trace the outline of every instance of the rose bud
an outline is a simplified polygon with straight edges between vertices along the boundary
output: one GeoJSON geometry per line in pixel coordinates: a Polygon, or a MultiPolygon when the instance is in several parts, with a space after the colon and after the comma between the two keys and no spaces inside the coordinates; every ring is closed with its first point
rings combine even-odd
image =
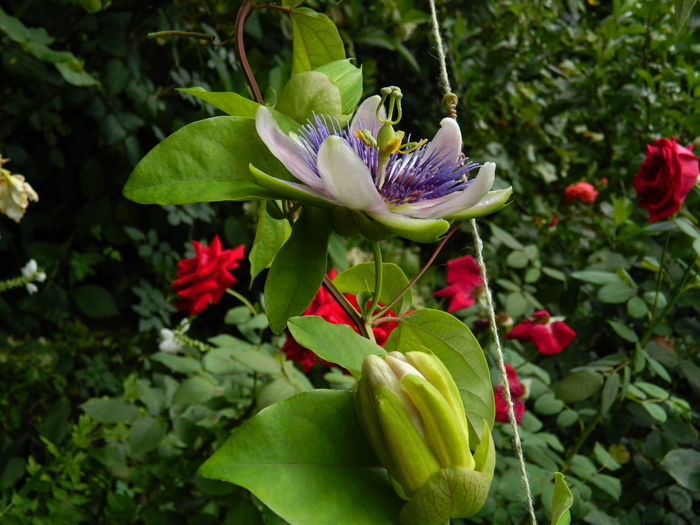
{"type": "Polygon", "coordinates": [[[398,495],[409,501],[401,512],[401,522],[405,524],[440,525],[450,518],[471,516],[479,510],[485,501],[493,474],[495,455],[489,427],[485,422],[481,441],[473,454],[469,444],[469,426],[459,391],[449,371],[439,359],[430,352],[417,351],[405,353],[392,352],[385,356],[368,355],[363,362],[362,373],[354,398],[359,421],[379,459],[389,472],[398,495]]]}

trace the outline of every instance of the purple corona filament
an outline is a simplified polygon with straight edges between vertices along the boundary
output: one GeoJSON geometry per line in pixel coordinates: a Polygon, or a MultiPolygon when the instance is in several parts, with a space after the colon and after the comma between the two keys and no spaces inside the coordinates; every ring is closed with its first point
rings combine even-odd
{"type": "Polygon", "coordinates": [[[339,136],[347,142],[368,168],[373,177],[375,186],[387,204],[396,206],[439,198],[465,189],[470,183],[466,175],[481,165],[464,158],[451,158],[438,152],[427,154],[427,144],[410,153],[402,154],[397,152],[391,155],[384,169],[385,176],[383,185],[379,188],[377,170],[378,150],[354,136],[350,136],[348,128],[342,128],[336,120],[324,115],[315,115],[313,121],[309,120],[297,132],[297,147],[311,169],[320,177],[317,166],[317,155],[322,142],[331,135],[339,136]]]}

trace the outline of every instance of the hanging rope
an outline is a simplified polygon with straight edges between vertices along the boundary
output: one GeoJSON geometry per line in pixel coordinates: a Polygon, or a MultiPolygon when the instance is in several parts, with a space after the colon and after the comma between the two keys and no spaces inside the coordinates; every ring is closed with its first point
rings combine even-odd
{"type": "MultiPolygon", "coordinates": [[[[495,345],[504,397],[506,402],[509,421],[513,431],[513,444],[519,464],[521,478],[527,501],[531,524],[536,525],[537,521],[527,473],[518,425],[515,415],[503,353],[498,334],[495,311],[483,256],[483,244],[475,219],[471,219],[472,234],[474,239],[477,259],[485,291],[490,321],[490,329],[495,345]]],[[[444,94],[443,103],[447,108],[448,116],[456,119],[457,115],[456,107],[458,100],[456,95],[452,92],[448,76],[446,56],[444,50],[436,8],[434,0],[429,0],[431,15],[431,21],[433,36],[437,50],[440,73],[440,79],[444,94]]]]}

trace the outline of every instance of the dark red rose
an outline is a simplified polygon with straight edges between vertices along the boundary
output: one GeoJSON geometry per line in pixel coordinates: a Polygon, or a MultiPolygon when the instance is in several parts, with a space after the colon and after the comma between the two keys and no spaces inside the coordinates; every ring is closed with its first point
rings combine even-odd
{"type": "Polygon", "coordinates": [[[649,215],[649,221],[653,222],[670,217],[679,210],[686,196],[695,184],[699,173],[698,159],[691,151],[692,145],[685,147],[678,145],[674,136],[671,140],[662,138],[647,146],[647,155],[633,181],[633,185],[639,197],[639,204],[646,209],[649,215]]]}
{"type": "MultiPolygon", "coordinates": [[[[309,306],[301,315],[315,315],[323,318],[330,323],[350,325],[357,333],[357,328],[347,314],[326,289],[322,286],[319,290],[309,306]]],[[[286,354],[287,358],[298,363],[306,373],[318,361],[328,366],[333,366],[333,364],[320,359],[310,350],[302,347],[288,331],[288,338],[281,350],[286,354]]],[[[377,345],[383,346],[392,330],[398,325],[394,322],[386,322],[372,328],[377,345]]],[[[351,294],[344,294],[353,307],[358,308],[356,297],[351,294]]],[[[328,274],[328,279],[333,279],[337,274],[333,268],[328,274]]],[[[396,317],[395,313],[389,310],[385,316],[396,317]]]]}
{"type": "Polygon", "coordinates": [[[173,281],[173,288],[181,299],[174,305],[180,310],[188,310],[190,316],[195,315],[205,310],[209,303],[217,303],[227,288],[235,284],[236,278],[229,272],[239,266],[238,261],[244,257],[244,246],[242,245],[230,250],[222,250],[220,240],[217,234],[208,247],[194,240],[195,257],[183,259],[178,262],[177,280],[173,281]]]}
{"type": "Polygon", "coordinates": [[[434,292],[435,296],[448,298],[448,312],[453,312],[470,306],[475,302],[475,298],[483,291],[483,281],[481,277],[479,267],[471,255],[467,255],[447,262],[447,274],[446,279],[448,286],[441,290],[434,292]]]}
{"type": "Polygon", "coordinates": [[[580,182],[568,186],[564,191],[566,202],[570,202],[576,199],[589,204],[594,202],[598,195],[598,193],[590,183],[584,182],[580,182]]]}
{"type": "Polygon", "coordinates": [[[532,320],[526,320],[515,326],[506,336],[506,338],[533,342],[541,354],[552,355],[560,352],[575,338],[576,334],[568,325],[561,321],[551,321],[549,312],[543,310],[534,312],[531,316],[532,320]]]}
{"type": "MultiPolygon", "coordinates": [[[[518,425],[525,410],[524,402],[519,398],[524,394],[525,390],[523,386],[518,381],[517,373],[512,366],[505,364],[506,368],[509,387],[515,415],[518,425]]],[[[503,392],[503,385],[497,385],[494,391],[495,410],[496,414],[495,419],[500,422],[508,422],[508,415],[507,404],[503,392]]]]}

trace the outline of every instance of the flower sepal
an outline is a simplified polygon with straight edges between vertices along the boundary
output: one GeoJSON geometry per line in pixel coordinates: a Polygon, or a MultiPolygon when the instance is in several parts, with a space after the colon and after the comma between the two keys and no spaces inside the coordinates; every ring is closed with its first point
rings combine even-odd
{"type": "Polygon", "coordinates": [[[467,518],[477,513],[486,501],[493,476],[495,465],[495,449],[488,424],[484,421],[483,437],[474,454],[475,469],[456,466],[443,467],[429,479],[411,498],[401,510],[400,519],[402,525],[440,525],[452,518],[467,518]]]}
{"type": "Polygon", "coordinates": [[[448,216],[447,218],[453,220],[464,220],[486,216],[498,211],[510,204],[509,200],[513,192],[512,186],[505,189],[489,191],[481,201],[474,206],[460,212],[448,216]]]}

